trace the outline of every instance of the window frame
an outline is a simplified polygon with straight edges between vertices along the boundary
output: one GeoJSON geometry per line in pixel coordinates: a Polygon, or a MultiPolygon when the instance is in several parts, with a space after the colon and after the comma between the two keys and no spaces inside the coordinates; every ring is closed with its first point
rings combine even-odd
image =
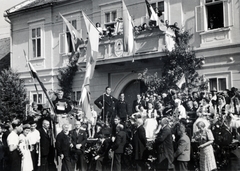
{"type": "Polygon", "coordinates": [[[200,5],[195,7],[195,31],[198,32],[203,32],[211,30],[217,30],[223,28],[229,27],[233,25],[232,7],[232,3],[231,1],[223,0],[212,0],[212,2],[210,2],[206,3],[206,0],[200,0],[200,5]],[[207,10],[207,6],[216,4],[220,4],[221,2],[223,5],[223,27],[220,27],[212,29],[208,29],[208,21],[207,10]]]}
{"type": "MultiPolygon", "coordinates": [[[[67,26],[65,22],[63,20],[63,29],[62,33],[59,33],[59,54],[63,55],[64,54],[69,54],[71,53],[72,45],[73,47],[71,40],[71,35],[67,28],[67,26]],[[70,36],[68,39],[68,35],[70,35],[70,36]]],[[[76,13],[72,14],[68,14],[62,15],[72,24],[73,21],[76,21],[76,28],[75,28],[79,33],[80,31],[80,35],[82,35],[81,23],[80,16],[81,18],[80,13],[76,13]]]]}
{"type": "MultiPolygon", "coordinates": [[[[231,71],[228,71],[224,72],[220,72],[212,73],[208,73],[204,74],[204,77],[209,80],[211,79],[217,79],[217,87],[214,87],[218,90],[216,91],[221,91],[223,90],[219,90],[219,79],[225,79],[226,81],[226,89],[228,89],[232,87],[232,73],[231,71]]],[[[210,85],[210,81],[209,81],[208,85],[208,89],[210,92],[211,88],[210,85]]]]}
{"type": "Polygon", "coordinates": [[[113,1],[109,3],[99,4],[101,11],[101,22],[104,28],[102,29],[106,29],[107,27],[107,26],[111,25],[111,26],[115,24],[117,22],[115,21],[113,21],[112,16],[112,12],[116,12],[116,16],[115,20],[118,18],[122,18],[122,5],[121,1],[113,1]],[[110,22],[106,22],[105,17],[105,15],[106,13],[110,13],[110,22]]]}
{"type": "Polygon", "coordinates": [[[40,59],[44,58],[44,37],[45,33],[44,26],[44,21],[40,21],[42,22],[31,22],[29,25],[29,49],[30,59],[40,59]],[[34,56],[33,44],[33,40],[38,40],[36,39],[40,39],[40,48],[39,53],[37,49],[35,54],[40,53],[40,56],[34,56]],[[36,38],[33,39],[32,35],[32,31],[35,29],[39,29],[40,31],[40,36],[36,38]]]}
{"type": "Polygon", "coordinates": [[[43,99],[44,95],[43,97],[43,92],[37,92],[39,93],[35,92],[31,92],[31,101],[34,102],[37,102],[37,104],[44,104],[44,97],[43,99]],[[35,96],[37,97],[37,101],[35,101],[34,95],[35,96]],[[39,100],[39,96],[41,96],[40,99],[42,100],[39,100]]]}

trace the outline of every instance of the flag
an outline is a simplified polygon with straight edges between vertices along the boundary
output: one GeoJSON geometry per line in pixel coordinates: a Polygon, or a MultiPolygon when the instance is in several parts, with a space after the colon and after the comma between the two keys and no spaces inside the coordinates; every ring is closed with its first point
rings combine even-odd
{"type": "Polygon", "coordinates": [[[84,79],[82,87],[81,96],[79,103],[82,108],[83,111],[88,119],[92,118],[91,117],[91,113],[90,104],[91,100],[90,93],[90,78],[91,80],[93,76],[96,63],[99,46],[99,32],[97,29],[84,12],[82,12],[83,16],[86,26],[88,34],[88,40],[86,58],[86,70],[84,79]]]}
{"type": "Polygon", "coordinates": [[[60,15],[63,19],[63,20],[65,23],[71,35],[71,40],[74,52],[75,51],[76,51],[79,45],[82,44],[83,41],[82,36],[73,26],[67,19],[60,14],[60,15]]]}
{"type": "Polygon", "coordinates": [[[50,105],[53,112],[55,113],[55,109],[53,104],[47,92],[47,90],[39,78],[36,71],[30,62],[28,62],[28,64],[30,71],[31,75],[33,78],[33,79],[37,80],[44,93],[45,94],[50,105]]]}
{"type": "Polygon", "coordinates": [[[162,31],[166,31],[167,29],[167,28],[164,23],[161,22],[159,18],[157,13],[155,11],[151,5],[147,0],[145,0],[146,4],[146,9],[147,7],[146,17],[150,19],[151,20],[156,21],[156,26],[159,26],[159,29],[162,31]]]}
{"type": "Polygon", "coordinates": [[[129,53],[133,53],[134,41],[133,30],[133,26],[131,17],[127,8],[123,0],[122,0],[123,8],[123,26],[124,42],[124,50],[128,52],[129,53]]]}
{"type": "Polygon", "coordinates": [[[90,105],[91,101],[90,92],[90,82],[88,78],[84,80],[84,85],[83,83],[82,89],[80,101],[80,107],[81,105],[83,112],[87,115],[85,115],[89,120],[92,116],[91,115],[91,110],[90,105]]]}
{"type": "Polygon", "coordinates": [[[158,19],[159,21],[157,13],[155,12],[153,8],[149,3],[147,0],[145,0],[146,5],[147,9],[147,13],[146,14],[147,18],[149,18],[151,20],[156,21],[157,26],[158,24],[158,19]]]}
{"type": "Polygon", "coordinates": [[[91,80],[93,76],[96,63],[99,46],[99,32],[98,30],[86,15],[84,12],[82,12],[83,16],[86,26],[88,33],[88,39],[87,52],[86,57],[87,55],[86,64],[86,74],[85,78],[88,77],[89,77],[91,80]]]}
{"type": "Polygon", "coordinates": [[[185,75],[183,74],[180,80],[177,81],[176,85],[181,89],[182,86],[185,82],[185,75]]]}

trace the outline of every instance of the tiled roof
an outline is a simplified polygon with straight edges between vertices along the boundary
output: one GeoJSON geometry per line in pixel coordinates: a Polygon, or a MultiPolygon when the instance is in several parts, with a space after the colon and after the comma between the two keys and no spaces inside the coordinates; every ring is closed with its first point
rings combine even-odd
{"type": "Polygon", "coordinates": [[[14,6],[11,8],[5,11],[9,14],[10,13],[12,13],[17,11],[21,11],[22,10],[31,8],[43,5],[53,3],[59,3],[65,1],[69,1],[67,0],[25,0],[25,1],[19,4],[14,6]]]}

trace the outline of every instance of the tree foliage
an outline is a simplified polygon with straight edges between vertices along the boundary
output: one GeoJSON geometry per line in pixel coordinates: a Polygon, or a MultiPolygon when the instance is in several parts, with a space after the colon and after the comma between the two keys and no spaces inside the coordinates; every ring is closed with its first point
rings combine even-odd
{"type": "Polygon", "coordinates": [[[69,63],[67,67],[65,68],[61,68],[58,70],[59,74],[59,76],[57,76],[59,83],[58,83],[64,93],[64,95],[67,99],[68,98],[70,97],[72,92],[72,88],[74,76],[75,76],[77,71],[78,71],[78,67],[77,62],[79,57],[79,53],[77,52],[75,53],[73,53],[69,59],[69,63]]]}
{"type": "Polygon", "coordinates": [[[159,93],[166,92],[170,89],[178,89],[177,84],[184,74],[185,80],[184,86],[182,88],[183,90],[186,86],[189,92],[194,90],[201,91],[207,89],[207,81],[205,81],[203,77],[198,74],[197,70],[201,68],[203,58],[197,58],[194,50],[189,45],[189,41],[192,37],[188,31],[179,32],[176,39],[175,48],[171,51],[165,49],[166,56],[159,59],[163,62],[162,74],[160,78],[159,78],[157,73],[151,75],[146,68],[142,73],[139,74],[139,79],[143,80],[148,88],[148,93],[159,93]]]}
{"type": "Polygon", "coordinates": [[[25,106],[27,102],[26,99],[26,90],[24,86],[24,82],[23,80],[19,78],[19,74],[18,74],[11,69],[6,69],[0,72],[0,119],[7,120],[5,119],[10,119],[11,117],[16,116],[20,118],[21,120],[24,117],[26,110],[25,106]]]}

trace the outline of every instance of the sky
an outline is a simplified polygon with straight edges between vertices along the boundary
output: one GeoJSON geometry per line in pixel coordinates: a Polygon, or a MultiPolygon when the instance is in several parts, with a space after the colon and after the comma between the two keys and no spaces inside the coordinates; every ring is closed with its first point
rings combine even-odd
{"type": "Polygon", "coordinates": [[[0,8],[0,38],[3,38],[10,37],[10,25],[7,21],[6,23],[4,16],[3,18],[4,12],[5,11],[14,6],[26,0],[0,0],[0,5],[1,3],[0,8]]]}

